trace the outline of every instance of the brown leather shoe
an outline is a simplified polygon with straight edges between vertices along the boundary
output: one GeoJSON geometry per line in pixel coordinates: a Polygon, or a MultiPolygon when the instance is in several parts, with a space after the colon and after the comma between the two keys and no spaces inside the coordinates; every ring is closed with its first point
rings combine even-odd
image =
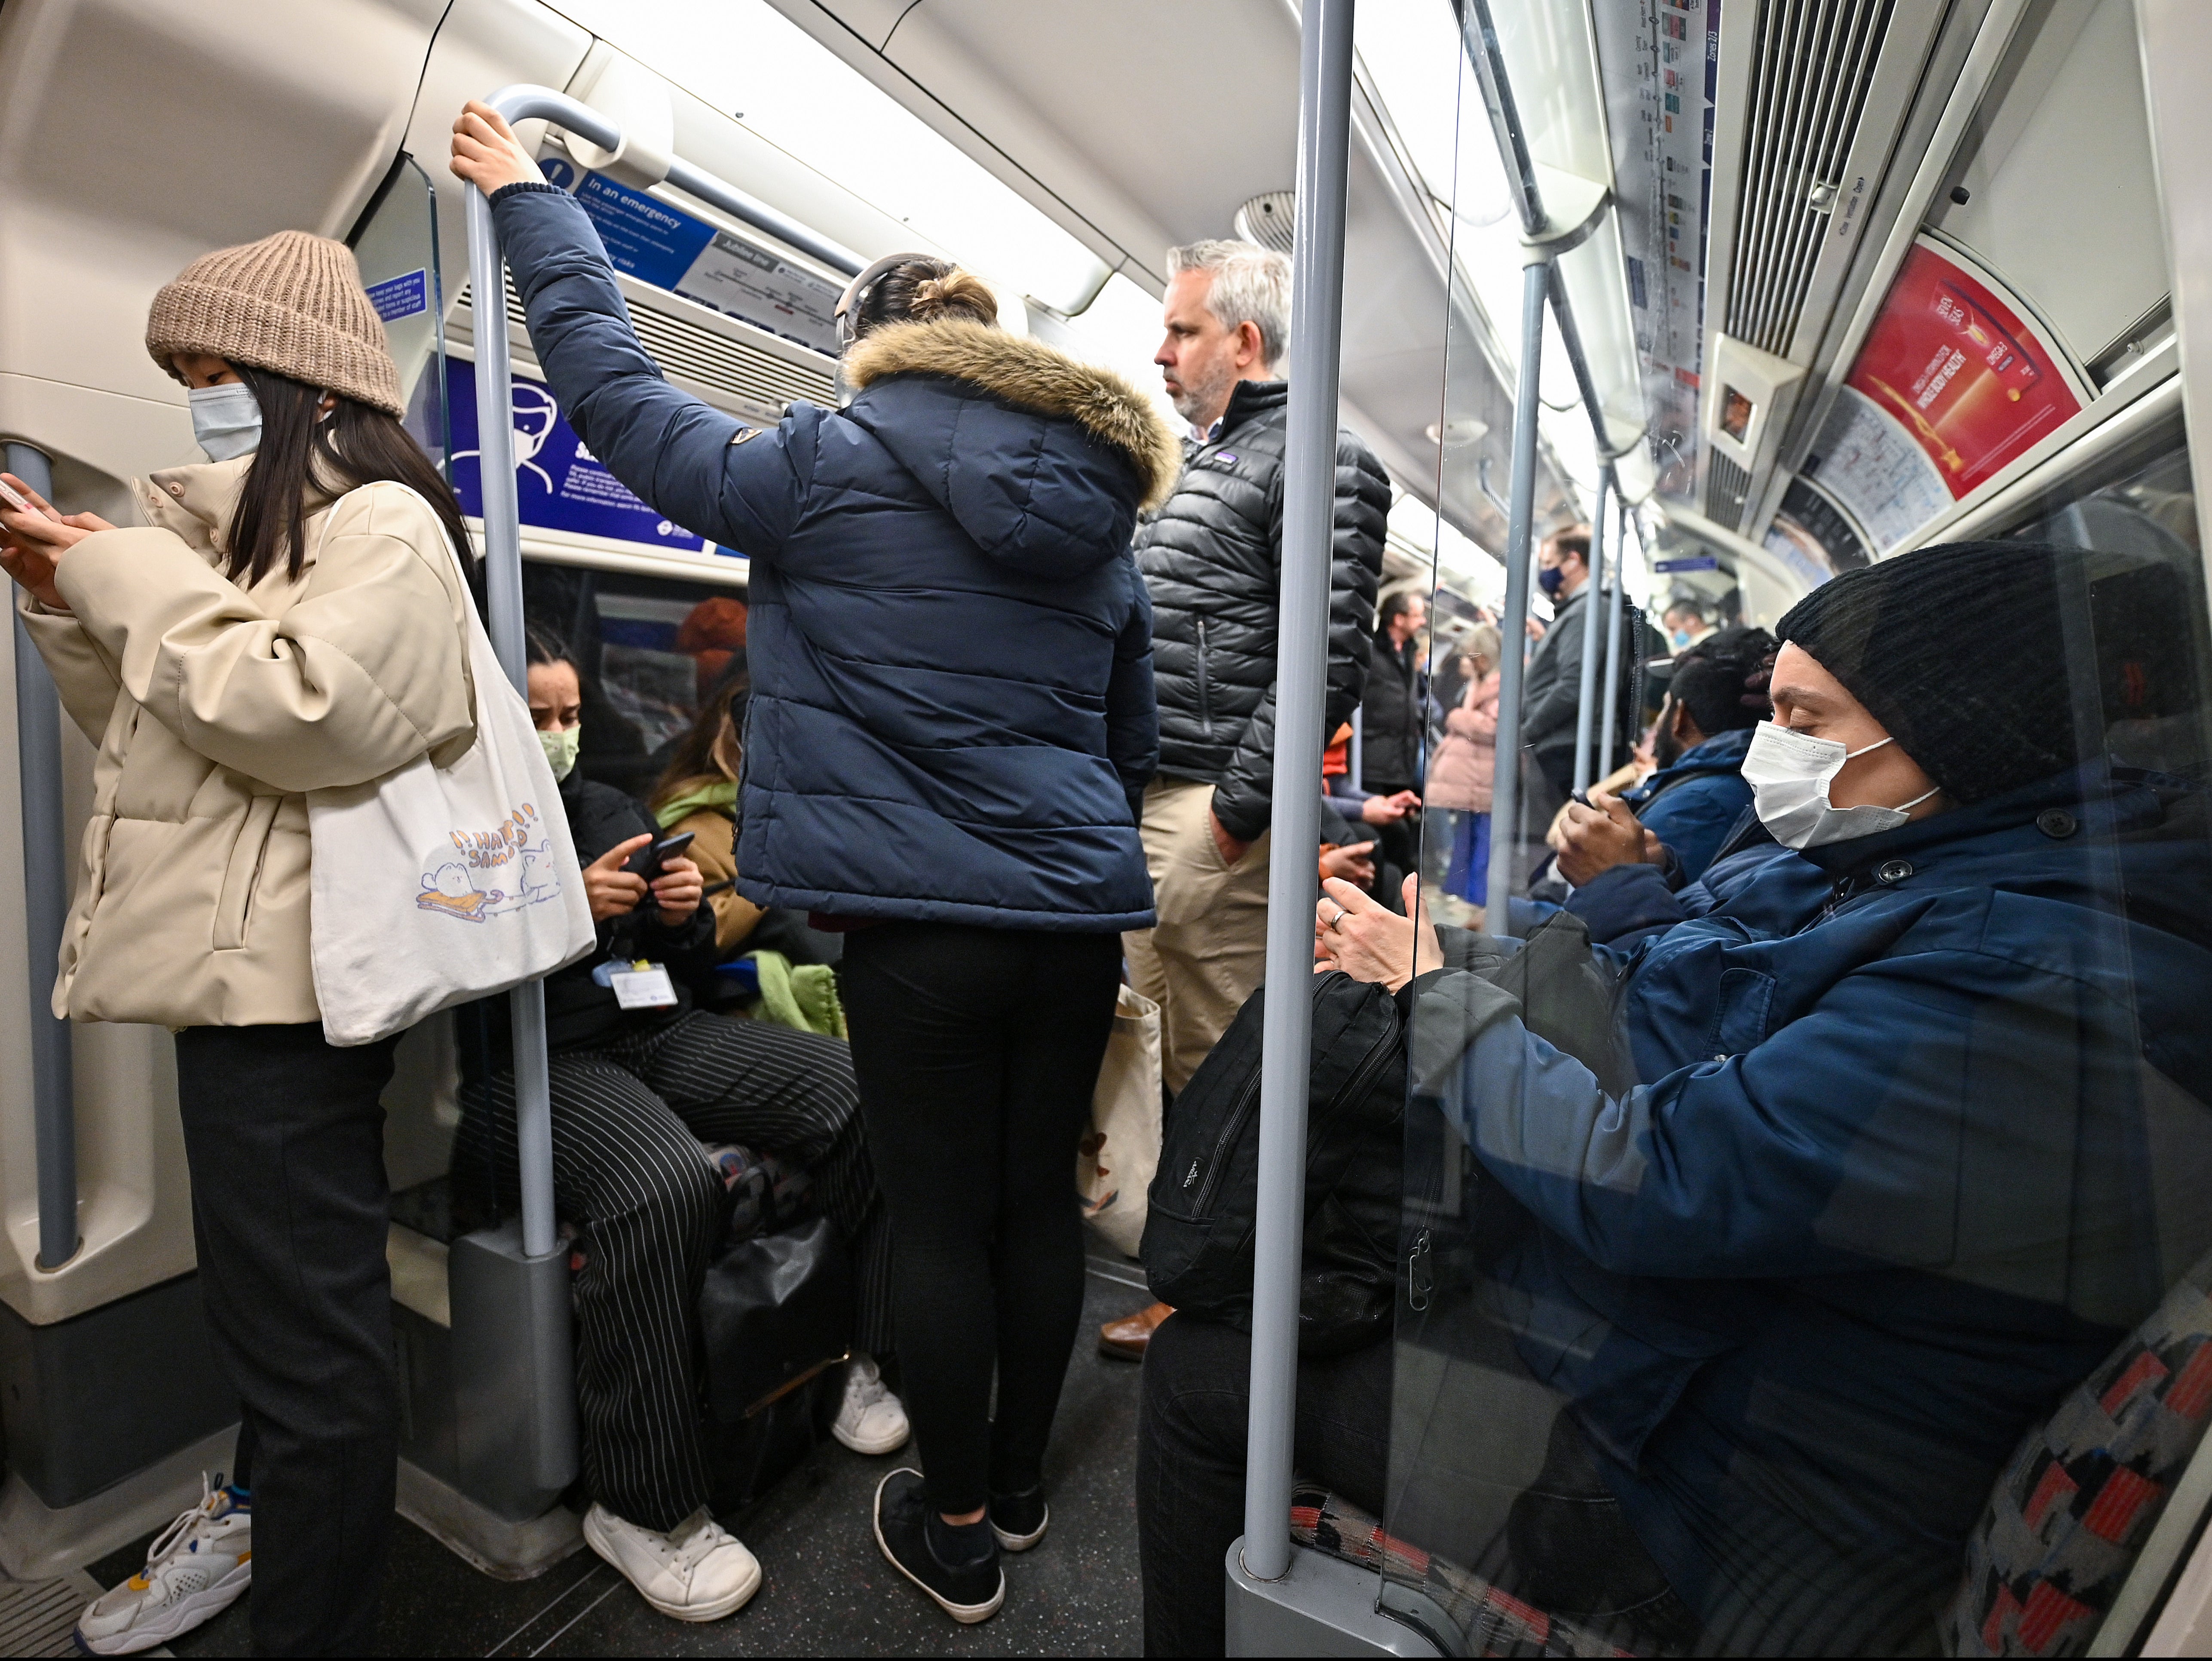
{"type": "Polygon", "coordinates": [[[1099,1348],[1108,1357],[1142,1362],[1152,1332],[1175,1311],[1166,1303],[1156,1302],[1127,1317],[1101,1325],[1099,1348]]]}

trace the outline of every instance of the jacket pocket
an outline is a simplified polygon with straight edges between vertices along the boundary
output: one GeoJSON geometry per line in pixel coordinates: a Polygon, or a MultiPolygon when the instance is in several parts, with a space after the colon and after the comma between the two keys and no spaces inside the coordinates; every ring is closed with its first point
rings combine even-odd
{"type": "Polygon", "coordinates": [[[1726,970],[1720,978],[1716,1016],[1706,1045],[1717,1059],[1746,1052],[1764,1041],[1768,1033],[1771,1001],[1778,983],[1772,975],[1738,966],[1726,970]]]}
{"type": "Polygon", "coordinates": [[[1197,621],[1197,692],[1202,734],[1210,740],[1213,736],[1210,667],[1210,650],[1206,622],[1202,618],[1197,621]]]}
{"type": "Polygon", "coordinates": [[[245,945],[252,900],[258,882],[264,854],[283,798],[274,794],[252,796],[247,805],[226,867],[215,917],[211,946],[217,951],[241,949],[245,945]]]}

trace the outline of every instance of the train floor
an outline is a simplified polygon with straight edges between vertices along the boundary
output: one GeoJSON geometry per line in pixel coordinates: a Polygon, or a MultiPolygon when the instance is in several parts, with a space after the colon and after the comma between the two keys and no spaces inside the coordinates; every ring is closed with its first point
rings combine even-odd
{"type": "MultiPolygon", "coordinates": [[[[722,1521],[757,1554],[765,1573],[762,1591],[733,1617],[691,1626],[655,1614],[610,1567],[585,1548],[530,1581],[507,1584],[481,1574],[411,1524],[398,1519],[383,1595],[378,1652],[390,1656],[831,1655],[1138,1655],[1143,1645],[1133,1476],[1139,1369],[1097,1353],[1095,1327],[1150,1301],[1137,1266],[1093,1248],[1083,1329],[1068,1372],[1047,1466],[1052,1531],[1032,1552],[1005,1557],[1008,1597],[998,1615],[975,1627],[956,1627],[881,1558],[869,1526],[870,1500],[882,1474],[915,1459],[914,1445],[884,1458],[866,1458],[826,1441],[759,1504],[722,1521]]],[[[169,1647],[180,1657],[249,1655],[248,1598],[169,1647]]],[[[142,1565],[147,1541],[88,1566],[100,1585],[116,1585],[142,1565]]]]}

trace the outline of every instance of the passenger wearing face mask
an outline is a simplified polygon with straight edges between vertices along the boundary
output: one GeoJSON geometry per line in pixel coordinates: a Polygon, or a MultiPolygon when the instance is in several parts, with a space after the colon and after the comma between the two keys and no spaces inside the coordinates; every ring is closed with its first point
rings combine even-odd
{"type": "MultiPolygon", "coordinates": [[[[1588,627],[1583,607],[1602,600],[1592,586],[1589,565],[1590,537],[1588,526],[1575,526],[1552,534],[1540,549],[1537,574],[1540,587],[1554,607],[1553,619],[1529,655],[1522,691],[1521,742],[1560,800],[1571,794],[1574,782],[1574,748],[1578,726],[1583,660],[1588,627]]],[[[1598,758],[1593,776],[1603,778],[1626,760],[1638,723],[1632,703],[1636,677],[1627,670],[1632,656],[1651,657],[1664,650],[1650,625],[1625,616],[1622,622],[1624,657],[1618,692],[1621,701],[1615,753],[1598,758]]]]}
{"type": "Polygon", "coordinates": [[[237,1469],[161,1539],[145,1571],[99,1599],[82,1619],[79,1643],[98,1653],[149,1648],[207,1620],[252,1585],[252,1636],[262,1654],[366,1653],[371,1649],[394,1496],[398,1402],[393,1368],[380,1093],[392,1075],[395,1039],[342,1050],[325,1042],[310,962],[308,790],[364,785],[427,754],[447,765],[474,744],[477,698],[468,670],[470,585],[454,559],[471,547],[453,494],[401,424],[400,377],[350,252],[337,241],[290,231],[199,258],[154,297],[144,344],[156,364],[184,386],[208,463],[161,469],[136,486],[143,528],[0,508],[0,562],[20,587],[18,611],[78,727],[98,748],[91,831],[52,995],[57,1014],[172,1029],[199,1270],[214,1348],[242,1405],[237,1469]]]}
{"type": "Polygon", "coordinates": [[[1413,1013],[1413,1092],[1445,1112],[1528,1226],[1490,1269],[1510,1352],[1563,1402],[1543,1490],[1577,1500],[1549,1560],[1533,1531],[1513,1595],[1694,1650],[1887,1654],[1924,1646],[1960,1580],[1964,1545],[2014,1446],[2212,1245],[2212,1214],[2152,1189],[2147,1158],[2195,1196],[2212,1161],[2211,895],[2205,789],[2111,755],[2140,717],[2198,708],[2188,611],[2169,569],[2094,553],[1994,542],[1932,549],[1845,574],[1814,591],[1780,621],[1772,706],[1745,763],[1759,818],[1783,846],[1717,863],[1683,920],[1605,948],[1633,1074],[1607,1082],[1528,1031],[1522,1005],[1492,982],[1444,965],[1451,945],[1337,883],[1316,915],[1317,956],[1362,978],[1406,989],[1413,1013]]]}

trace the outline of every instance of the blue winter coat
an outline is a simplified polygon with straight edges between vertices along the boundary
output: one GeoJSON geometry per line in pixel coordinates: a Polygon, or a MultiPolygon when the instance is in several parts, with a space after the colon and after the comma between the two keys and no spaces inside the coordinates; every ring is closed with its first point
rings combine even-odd
{"type": "Polygon", "coordinates": [[[1178,447],[1147,401],[1125,381],[1032,341],[966,322],[898,326],[876,331],[847,356],[846,376],[860,391],[842,412],[797,402],[777,427],[753,429],[668,385],[636,338],[595,230],[570,198],[551,191],[510,186],[495,203],[497,226],[548,381],[591,451],[639,496],[673,520],[752,559],[747,648],[752,688],[744,745],[738,888],[756,904],[848,916],[1091,933],[1148,927],[1154,918],[1137,809],[1158,757],[1148,598],[1128,549],[1139,505],[1164,498],[1179,460],[1178,447]]]}
{"type": "Polygon", "coordinates": [[[1723,733],[1684,751],[1673,764],[1655,773],[1620,798],[1675,855],[1682,878],[1692,882],[1701,877],[1742,813],[1752,806],[1753,792],[1740,771],[1754,729],[1746,728],[1723,733]]]}
{"type": "Polygon", "coordinates": [[[1610,1098],[1589,1071],[1528,1032],[1502,990],[1461,973],[1429,977],[1419,992],[1416,1086],[1461,1123],[1484,1165],[1531,1220],[1493,1273],[1522,1361],[1571,1402],[1636,1531],[1683,1598],[1749,1653],[1925,1643],[1935,1609],[1958,1584],[1964,1543],[2011,1448],[2212,1244],[2212,898],[2206,887],[2206,795],[2164,776],[2110,772],[2095,768],[1801,856],[1771,849],[1728,861],[1730,891],[1705,913],[1613,953],[1625,970],[1621,1012],[1640,1083],[1610,1098]]]}

